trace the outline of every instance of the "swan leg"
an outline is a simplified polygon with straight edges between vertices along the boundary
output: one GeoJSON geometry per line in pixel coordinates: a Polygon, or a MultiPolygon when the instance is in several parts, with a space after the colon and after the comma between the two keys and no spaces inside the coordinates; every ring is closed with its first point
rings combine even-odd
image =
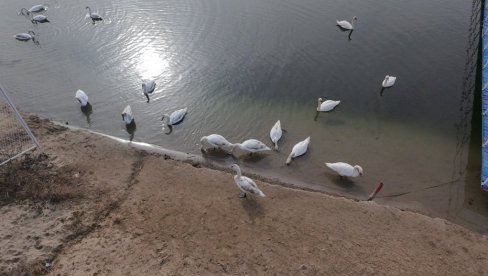
{"type": "Polygon", "coordinates": [[[242,192],[239,194],[240,199],[241,198],[246,198],[246,193],[242,192]]]}

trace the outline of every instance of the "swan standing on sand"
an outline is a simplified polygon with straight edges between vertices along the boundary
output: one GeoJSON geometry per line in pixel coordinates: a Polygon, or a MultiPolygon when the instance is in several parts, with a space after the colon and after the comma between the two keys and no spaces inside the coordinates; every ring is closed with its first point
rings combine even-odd
{"type": "Polygon", "coordinates": [[[37,23],[41,23],[50,22],[47,18],[47,16],[41,14],[33,16],[32,12],[31,12],[24,8],[21,9],[21,14],[25,16],[30,16],[32,23],[37,24],[37,23]]]}
{"type": "Polygon", "coordinates": [[[325,101],[321,98],[318,98],[318,104],[317,111],[320,112],[327,112],[333,110],[336,106],[340,104],[340,101],[326,100],[325,101]]]}
{"type": "Polygon", "coordinates": [[[81,106],[82,107],[83,107],[87,106],[88,102],[88,98],[87,94],[83,91],[81,90],[77,90],[75,96],[75,97],[79,102],[81,106]]]}
{"type": "Polygon", "coordinates": [[[226,151],[228,154],[233,147],[233,145],[222,136],[218,134],[212,134],[207,136],[203,136],[200,140],[201,146],[201,150],[207,152],[208,149],[214,149],[212,150],[220,149],[226,151]]]}
{"type": "Polygon", "coordinates": [[[342,177],[357,177],[362,175],[363,173],[363,168],[358,165],[353,166],[349,164],[343,162],[329,163],[325,162],[326,166],[333,170],[337,173],[342,177]]]}
{"type": "MultiPolygon", "coordinates": [[[[46,10],[47,10],[47,6],[42,4],[38,4],[40,5],[35,5],[31,7],[31,8],[27,10],[28,9],[23,8],[24,9],[31,13],[35,13],[40,12],[46,10]]],[[[22,9],[21,8],[21,13],[20,11],[19,15],[22,14],[22,9]]]]}
{"type": "Polygon", "coordinates": [[[165,114],[163,115],[161,120],[168,126],[174,125],[180,123],[183,119],[185,116],[187,112],[187,108],[183,108],[175,111],[170,114],[172,115],[165,114]]]}
{"type": "Polygon", "coordinates": [[[358,19],[355,15],[352,19],[351,23],[345,20],[337,21],[336,20],[337,25],[343,29],[348,30],[353,30],[354,28],[354,24],[357,19],[358,19]]]}
{"type": "Polygon", "coordinates": [[[236,184],[241,191],[239,197],[244,198],[245,198],[247,193],[248,193],[262,197],[265,197],[265,195],[257,186],[255,182],[251,179],[245,176],[242,176],[241,170],[239,166],[236,164],[234,164],[230,167],[238,174],[234,176],[234,180],[236,184]]]}
{"type": "Polygon", "coordinates": [[[132,113],[132,111],[130,105],[127,105],[123,111],[121,115],[122,115],[122,118],[126,125],[129,125],[133,123],[134,121],[134,117],[132,113]]]}
{"type": "Polygon", "coordinates": [[[88,6],[86,6],[87,11],[88,9],[88,14],[91,19],[92,19],[93,23],[96,21],[100,21],[103,20],[102,17],[95,12],[92,13],[90,7],[88,6]]]}
{"type": "Polygon", "coordinates": [[[271,150],[267,145],[260,141],[256,139],[249,139],[241,143],[237,143],[232,145],[232,153],[236,147],[242,150],[250,153],[250,155],[251,155],[256,152],[271,150]]]}
{"type": "Polygon", "coordinates": [[[280,120],[278,120],[275,124],[270,131],[270,137],[274,145],[275,150],[278,150],[278,142],[282,136],[282,132],[280,120]]]}
{"type": "Polygon", "coordinates": [[[292,158],[295,158],[304,154],[305,154],[308,148],[308,146],[310,142],[310,136],[304,140],[298,143],[293,147],[292,151],[288,157],[286,161],[286,164],[289,165],[292,160],[292,158]]]}
{"type": "Polygon", "coordinates": [[[394,85],[396,80],[396,77],[392,76],[386,75],[384,81],[383,79],[382,85],[385,89],[386,88],[390,87],[394,85]]]}
{"type": "Polygon", "coordinates": [[[21,33],[17,34],[13,37],[16,37],[14,38],[20,41],[27,41],[31,39],[33,40],[35,39],[34,36],[36,34],[32,31],[28,31],[28,33],[21,33]]]}

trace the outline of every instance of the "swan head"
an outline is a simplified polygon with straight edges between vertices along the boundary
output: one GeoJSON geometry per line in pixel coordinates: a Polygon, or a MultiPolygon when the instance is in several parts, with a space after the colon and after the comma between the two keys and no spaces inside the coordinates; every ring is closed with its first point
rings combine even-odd
{"type": "Polygon", "coordinates": [[[90,10],[90,7],[89,6],[86,6],[85,10],[86,9],[90,10]]]}
{"type": "Polygon", "coordinates": [[[236,164],[232,164],[230,168],[237,173],[241,173],[239,172],[241,171],[239,166],[236,164]]]}
{"type": "Polygon", "coordinates": [[[28,33],[29,34],[33,36],[34,35],[36,34],[31,30],[29,30],[28,33]]]}
{"type": "Polygon", "coordinates": [[[324,101],[322,98],[318,98],[318,102],[321,103],[324,101]]]}
{"type": "Polygon", "coordinates": [[[355,15],[353,18],[353,21],[359,20],[358,19],[355,15]]]}
{"type": "Polygon", "coordinates": [[[363,173],[363,170],[361,166],[357,165],[355,165],[354,168],[359,174],[361,177],[363,173]]]}

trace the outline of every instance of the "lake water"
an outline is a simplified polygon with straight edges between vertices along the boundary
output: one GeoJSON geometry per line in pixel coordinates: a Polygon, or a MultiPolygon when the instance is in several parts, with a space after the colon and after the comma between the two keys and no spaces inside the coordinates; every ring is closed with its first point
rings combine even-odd
{"type": "MultiPolygon", "coordinates": [[[[22,7],[29,8],[37,2],[21,0],[2,4],[0,24],[0,80],[21,109],[60,121],[123,138],[129,137],[120,115],[127,103],[132,106],[137,126],[133,139],[180,151],[199,154],[199,137],[213,133],[221,134],[234,143],[254,137],[271,145],[268,132],[278,118],[286,130],[278,151],[256,158],[238,160],[245,170],[302,184],[310,188],[364,200],[379,182],[386,184],[375,201],[448,219],[480,231],[487,231],[488,196],[480,190],[480,96],[476,89],[480,12],[480,2],[461,0],[415,0],[411,1],[359,0],[197,0],[47,1],[49,23],[33,25],[24,17],[17,14],[22,7]],[[337,161],[359,164],[364,168],[364,176],[350,181],[342,181],[323,164],[337,161]],[[161,127],[161,115],[187,106],[189,111],[183,123],[174,127],[171,135],[165,135],[161,127]],[[286,166],[285,160],[293,145],[311,135],[309,152],[286,166]],[[73,96],[78,88],[89,95],[94,110],[88,119],[81,111],[73,96]],[[341,100],[341,104],[333,112],[316,115],[317,97],[341,100]],[[158,82],[149,104],[141,91],[141,81],[146,77],[158,82]],[[11,36],[29,30],[35,31],[39,44],[18,42],[11,36]],[[359,17],[353,33],[343,32],[335,24],[335,20],[350,20],[354,16],[359,17]],[[381,82],[387,73],[398,77],[396,86],[381,92],[381,82]],[[94,24],[86,17],[86,4],[103,17],[104,21],[94,24]]],[[[232,157],[213,157],[224,162],[234,162],[232,157]]]]}

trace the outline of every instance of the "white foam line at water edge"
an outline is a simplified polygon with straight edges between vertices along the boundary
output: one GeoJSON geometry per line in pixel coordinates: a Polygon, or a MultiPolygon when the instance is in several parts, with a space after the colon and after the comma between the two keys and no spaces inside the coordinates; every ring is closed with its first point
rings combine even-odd
{"type": "Polygon", "coordinates": [[[482,145],[482,147],[486,147],[484,146],[488,145],[488,139],[486,140],[485,141],[482,145]]]}
{"type": "Polygon", "coordinates": [[[482,90],[486,90],[484,89],[488,88],[488,83],[485,83],[482,88],[482,90]]]}

